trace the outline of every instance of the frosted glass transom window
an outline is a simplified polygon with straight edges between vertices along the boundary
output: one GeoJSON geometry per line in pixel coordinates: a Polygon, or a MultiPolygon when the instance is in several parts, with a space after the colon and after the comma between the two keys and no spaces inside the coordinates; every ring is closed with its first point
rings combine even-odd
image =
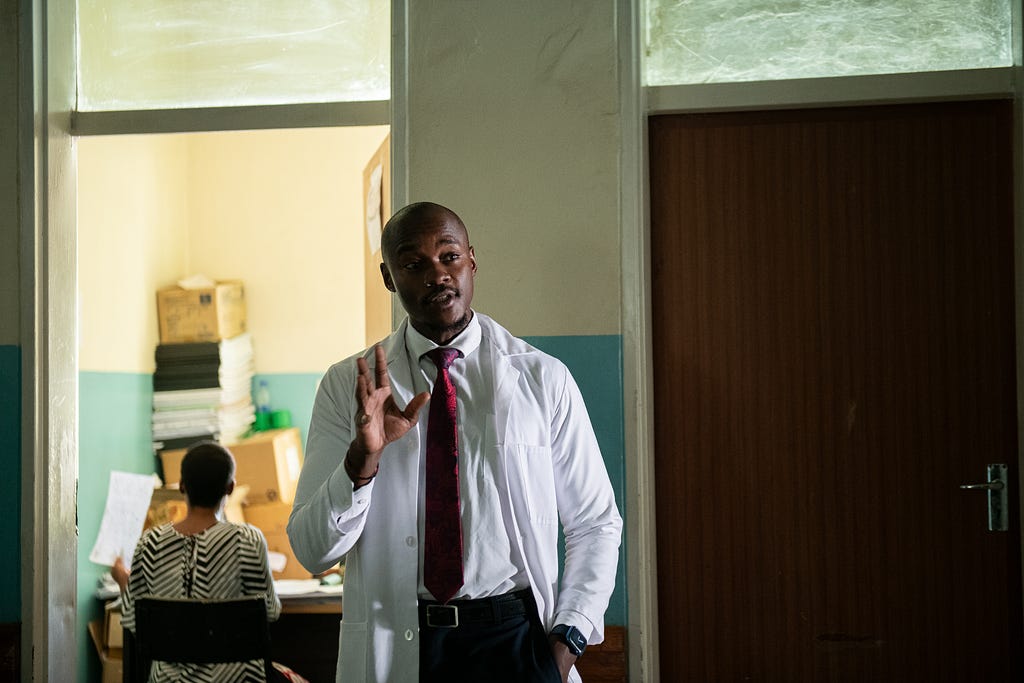
{"type": "Polygon", "coordinates": [[[643,0],[646,9],[645,82],[651,86],[955,70],[1009,66],[1013,63],[1011,39],[1011,0],[643,0]]]}
{"type": "Polygon", "coordinates": [[[78,8],[79,89],[78,110],[93,111],[386,100],[390,97],[390,2],[386,0],[313,0],[298,2],[279,0],[80,0],[78,8]]]}

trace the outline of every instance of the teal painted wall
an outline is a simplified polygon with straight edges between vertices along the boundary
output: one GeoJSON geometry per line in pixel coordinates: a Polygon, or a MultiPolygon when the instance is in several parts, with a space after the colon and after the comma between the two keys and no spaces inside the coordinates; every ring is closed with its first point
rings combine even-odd
{"type": "Polygon", "coordinates": [[[286,410],[290,412],[292,426],[299,428],[304,444],[311,416],[315,393],[322,374],[318,373],[284,373],[280,374],[257,374],[253,381],[254,390],[261,381],[266,381],[270,396],[271,410],[286,410]]]}
{"type": "Polygon", "coordinates": [[[20,531],[21,446],[20,442],[21,424],[20,406],[21,402],[21,355],[19,346],[0,345],[0,468],[5,473],[0,479],[0,546],[3,550],[0,560],[0,623],[21,622],[20,562],[21,558],[20,531]]]}
{"type": "MultiPolygon", "coordinates": [[[[100,604],[92,595],[99,577],[109,568],[90,563],[88,556],[97,535],[104,508],[111,469],[139,473],[158,472],[157,462],[152,453],[150,424],[152,399],[151,374],[86,372],[80,373],[80,446],[78,583],[79,681],[99,681],[99,661],[86,634],[87,623],[100,615],[100,604]]],[[[584,397],[611,479],[620,511],[625,515],[622,348],[620,335],[596,335],[592,336],[526,336],[528,342],[563,361],[569,367],[584,397]]],[[[257,374],[254,384],[266,379],[273,409],[290,410],[293,426],[299,427],[304,443],[320,373],[257,374]]],[[[625,574],[625,546],[623,542],[614,593],[605,619],[608,624],[623,625],[627,624],[627,602],[625,574]]],[[[18,586],[18,557],[13,555],[13,586],[18,586]]],[[[0,379],[6,378],[4,356],[0,353],[0,379]]],[[[15,438],[18,433],[18,419],[14,419],[10,428],[15,438]]],[[[10,526],[16,538],[17,524],[0,526],[0,534],[10,526]]],[[[0,412],[0,437],[3,433],[5,412],[0,412]]],[[[11,365],[16,373],[19,367],[16,357],[11,365]]],[[[13,396],[19,396],[15,380],[13,396]]]]}
{"type": "Polygon", "coordinates": [[[78,540],[77,632],[79,681],[100,681],[100,662],[87,632],[87,623],[102,616],[101,603],[93,596],[98,580],[110,568],[92,563],[88,558],[96,539],[106,502],[110,471],[115,470],[144,474],[156,472],[156,462],[151,445],[152,376],[148,374],[128,373],[81,372],[79,376],[79,433],[78,540]]]}
{"type": "MultiPolygon", "coordinates": [[[[566,364],[581,390],[607,467],[620,513],[625,520],[625,466],[622,350],[621,335],[595,335],[591,336],[528,336],[525,340],[566,364]]],[[[626,553],[624,536],[620,549],[615,589],[605,616],[607,624],[623,626],[627,624],[626,553]]]]}

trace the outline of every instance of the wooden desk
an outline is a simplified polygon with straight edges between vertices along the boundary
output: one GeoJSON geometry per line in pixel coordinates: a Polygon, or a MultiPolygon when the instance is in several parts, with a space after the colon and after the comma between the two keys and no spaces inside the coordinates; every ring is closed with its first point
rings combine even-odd
{"type": "Polygon", "coordinates": [[[281,614],[309,614],[313,613],[324,614],[336,614],[340,620],[342,613],[342,595],[335,596],[314,596],[310,597],[294,596],[280,596],[282,608],[281,614]]]}
{"type": "Polygon", "coordinates": [[[312,683],[331,683],[335,681],[342,611],[342,595],[305,597],[281,596],[282,611],[278,620],[270,624],[273,659],[290,667],[312,683]]]}

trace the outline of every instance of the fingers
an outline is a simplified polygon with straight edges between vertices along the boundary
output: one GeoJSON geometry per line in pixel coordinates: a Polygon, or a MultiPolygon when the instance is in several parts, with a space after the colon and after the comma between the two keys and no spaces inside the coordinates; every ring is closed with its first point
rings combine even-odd
{"type": "Polygon", "coordinates": [[[375,362],[376,388],[382,388],[389,387],[389,380],[387,372],[387,360],[386,353],[381,345],[377,344],[374,349],[375,353],[375,362]]]}
{"type": "Polygon", "coordinates": [[[356,358],[357,370],[356,387],[355,396],[358,408],[357,415],[357,423],[359,427],[364,427],[372,421],[372,415],[378,411],[385,398],[390,395],[390,383],[387,371],[387,358],[384,350],[379,344],[374,346],[375,362],[373,376],[366,358],[360,357],[356,358]]]}
{"type": "Polygon", "coordinates": [[[358,373],[356,380],[356,395],[357,403],[361,409],[365,405],[370,393],[369,369],[366,360],[360,357],[356,359],[358,373]]]}

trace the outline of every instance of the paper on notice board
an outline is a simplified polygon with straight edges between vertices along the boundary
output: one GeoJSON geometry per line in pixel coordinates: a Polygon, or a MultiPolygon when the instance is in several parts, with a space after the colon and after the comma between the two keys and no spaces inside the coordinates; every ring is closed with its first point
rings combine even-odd
{"type": "Polygon", "coordinates": [[[89,557],[90,561],[111,567],[117,557],[122,557],[126,566],[130,565],[136,544],[140,538],[152,496],[154,485],[153,475],[144,475],[115,471],[111,471],[106,504],[97,539],[89,557]]]}
{"type": "Polygon", "coordinates": [[[378,164],[371,173],[366,202],[366,226],[371,256],[379,251],[381,243],[382,222],[381,218],[382,200],[382,186],[383,170],[382,165],[378,164]]]}

